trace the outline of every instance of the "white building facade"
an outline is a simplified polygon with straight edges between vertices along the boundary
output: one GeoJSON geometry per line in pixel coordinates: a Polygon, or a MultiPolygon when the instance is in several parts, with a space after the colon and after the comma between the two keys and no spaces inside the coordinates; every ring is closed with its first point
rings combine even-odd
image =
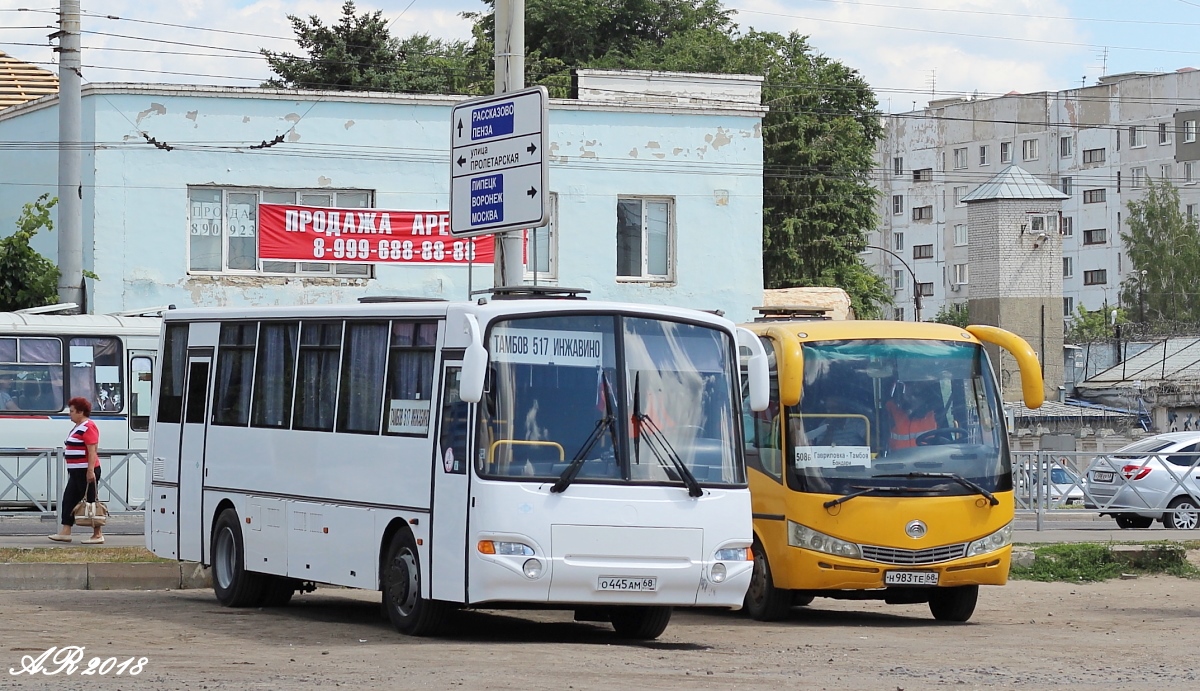
{"type": "Polygon", "coordinates": [[[930,319],[943,309],[966,309],[973,268],[968,253],[969,221],[964,197],[1012,163],[1068,195],[1057,217],[1030,219],[1033,232],[1057,233],[1062,241],[1062,303],[1066,319],[1080,306],[1093,310],[1120,302],[1121,283],[1134,275],[1121,241],[1128,200],[1142,198],[1148,179],[1167,178],[1179,189],[1183,211],[1193,216],[1200,212],[1200,144],[1196,141],[1200,71],[1187,69],[1172,73],[1112,75],[1091,87],[984,99],[946,99],[931,102],[924,110],[885,116],[886,133],[877,150],[877,185],[880,191],[880,228],[868,242],[892,251],[866,250],[866,261],[893,286],[896,319],[915,319],[915,293],[921,293],[921,319],[930,319]]]}

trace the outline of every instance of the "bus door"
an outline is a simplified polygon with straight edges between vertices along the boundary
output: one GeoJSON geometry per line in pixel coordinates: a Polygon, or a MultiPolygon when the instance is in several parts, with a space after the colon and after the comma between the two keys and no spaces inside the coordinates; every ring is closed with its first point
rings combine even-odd
{"type": "Polygon", "coordinates": [[[184,406],[179,455],[179,560],[202,561],[204,537],[203,502],[204,462],[207,422],[208,397],[212,354],[212,348],[189,349],[184,406]]]}
{"type": "Polygon", "coordinates": [[[432,471],[433,487],[430,534],[430,578],[424,581],[431,584],[429,598],[457,602],[466,602],[469,496],[469,439],[472,429],[473,405],[463,402],[459,396],[462,368],[462,361],[444,363],[441,392],[438,401],[438,427],[432,471]]]}

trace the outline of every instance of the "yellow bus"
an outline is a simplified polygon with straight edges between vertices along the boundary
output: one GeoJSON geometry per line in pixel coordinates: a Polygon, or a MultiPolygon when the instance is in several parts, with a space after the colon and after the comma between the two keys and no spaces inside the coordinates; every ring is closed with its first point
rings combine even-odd
{"type": "Polygon", "coordinates": [[[771,369],[771,407],[759,413],[744,409],[748,473],[753,505],[754,571],[744,606],[755,620],[775,620],[818,597],[883,600],[891,604],[928,604],[936,620],[966,622],[975,609],[980,585],[1005,585],[1009,571],[1014,503],[1012,469],[1001,396],[983,343],[995,344],[1011,355],[1020,366],[1023,401],[1036,409],[1043,401],[1042,371],[1035,352],[1020,336],[992,326],[957,327],[933,323],[804,319],[786,311],[745,325],[763,340],[771,369]]]}

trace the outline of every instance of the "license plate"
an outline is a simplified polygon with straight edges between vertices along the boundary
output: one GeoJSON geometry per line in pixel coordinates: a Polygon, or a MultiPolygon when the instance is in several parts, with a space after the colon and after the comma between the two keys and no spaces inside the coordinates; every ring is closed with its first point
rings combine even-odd
{"type": "Polygon", "coordinates": [[[1093,480],[1099,482],[1110,483],[1114,481],[1115,476],[1115,472],[1097,471],[1093,473],[1093,480]]]}
{"type": "Polygon", "coordinates": [[[938,585],[939,576],[939,572],[921,571],[886,571],[884,581],[886,585],[932,586],[938,585]]]}
{"type": "Polygon", "coordinates": [[[630,577],[610,576],[608,577],[599,577],[597,587],[601,591],[640,592],[652,592],[657,590],[657,577],[630,577]]]}

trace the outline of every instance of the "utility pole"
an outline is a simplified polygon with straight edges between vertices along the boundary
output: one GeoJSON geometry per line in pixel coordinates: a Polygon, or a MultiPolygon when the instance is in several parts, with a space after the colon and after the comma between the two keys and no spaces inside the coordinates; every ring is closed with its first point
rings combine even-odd
{"type": "MultiPolygon", "coordinates": [[[[496,0],[494,17],[495,23],[495,40],[494,55],[495,61],[494,94],[503,94],[524,88],[525,46],[524,28],[525,10],[525,0],[496,0]]],[[[523,231],[510,231],[495,235],[494,286],[520,285],[524,282],[523,231]]]]}
{"type": "Polygon", "coordinates": [[[60,23],[58,32],[59,74],[58,112],[59,118],[58,207],[58,266],[60,270],[58,293],[60,302],[84,305],[83,286],[82,182],[81,87],[81,23],[80,0],[60,0],[60,23]]]}

